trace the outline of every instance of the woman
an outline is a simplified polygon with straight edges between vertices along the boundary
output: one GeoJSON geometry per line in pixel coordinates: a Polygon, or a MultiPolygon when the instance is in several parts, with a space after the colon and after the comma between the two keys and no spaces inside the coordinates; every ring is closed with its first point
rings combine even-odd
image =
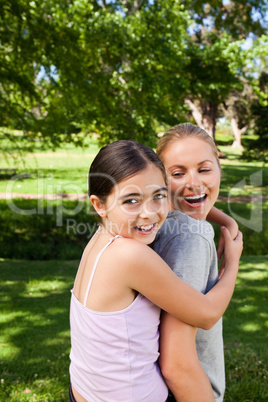
{"type": "MultiPolygon", "coordinates": [[[[160,230],[154,243],[154,249],[165,261],[179,277],[196,289],[203,293],[207,292],[218,282],[218,267],[213,228],[206,220],[218,197],[221,175],[221,169],[216,146],[212,138],[202,129],[189,123],[184,123],[171,128],[160,140],[157,147],[157,154],[165,165],[170,193],[170,212],[166,221],[160,230]]],[[[225,387],[225,375],[222,330],[222,319],[218,321],[213,328],[208,331],[191,327],[183,322],[168,314],[163,313],[161,320],[161,347],[160,366],[165,379],[175,398],[181,402],[200,401],[223,401],[225,387]]],[[[213,218],[228,220],[227,216],[214,208],[213,218]]],[[[233,237],[237,234],[237,224],[230,218],[233,237]]],[[[170,400],[174,400],[171,395],[170,400]]]]}

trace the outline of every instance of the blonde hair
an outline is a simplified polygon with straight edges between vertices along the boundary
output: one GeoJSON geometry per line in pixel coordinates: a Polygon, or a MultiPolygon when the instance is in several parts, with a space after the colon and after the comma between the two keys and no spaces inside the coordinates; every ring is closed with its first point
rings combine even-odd
{"type": "Polygon", "coordinates": [[[158,142],[156,150],[157,155],[161,159],[163,153],[169,144],[169,143],[173,141],[191,137],[192,138],[197,138],[202,140],[206,142],[210,145],[219,167],[221,169],[220,163],[218,155],[218,151],[215,143],[212,137],[210,137],[206,131],[197,126],[190,123],[183,123],[175,126],[169,129],[161,138],[158,142]]]}

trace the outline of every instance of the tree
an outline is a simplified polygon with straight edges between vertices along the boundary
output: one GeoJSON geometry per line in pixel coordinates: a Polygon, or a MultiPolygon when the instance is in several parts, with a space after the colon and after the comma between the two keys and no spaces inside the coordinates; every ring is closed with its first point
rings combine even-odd
{"type": "Polygon", "coordinates": [[[12,51],[16,46],[19,50],[18,54],[14,53],[7,67],[8,71],[15,71],[19,60],[26,71],[18,88],[4,78],[4,85],[9,91],[9,102],[15,96],[22,99],[23,114],[17,107],[19,119],[8,113],[6,117],[2,116],[2,124],[8,124],[37,133],[41,132],[43,137],[56,142],[61,132],[67,135],[78,130],[98,132],[103,142],[120,138],[133,138],[153,145],[155,136],[155,123],[158,119],[172,124],[181,111],[186,84],[183,73],[185,64],[184,51],[186,30],[188,25],[188,14],[178,1],[126,1],[103,2],[79,0],[73,1],[40,1],[26,2],[5,0],[5,13],[0,17],[10,19],[10,33],[14,40],[7,35],[2,57],[5,58],[9,47],[12,51]],[[32,96],[28,101],[23,93],[25,82],[31,83],[32,96]],[[23,52],[29,43],[29,60],[24,57],[23,52]],[[41,66],[45,73],[42,79],[38,78],[41,66]]]}
{"type": "Polygon", "coordinates": [[[39,100],[39,94],[35,82],[35,67],[33,63],[33,56],[36,52],[34,42],[29,40],[27,33],[29,29],[29,19],[25,16],[28,12],[26,2],[10,2],[4,1],[0,11],[1,24],[0,25],[0,37],[1,41],[0,56],[0,110],[1,126],[20,126],[23,130],[27,122],[31,121],[30,112],[30,106],[34,100],[39,100]]]}
{"type": "Polygon", "coordinates": [[[243,153],[242,157],[249,160],[254,159],[262,160],[266,164],[268,160],[268,94],[268,75],[266,71],[263,71],[260,75],[258,82],[259,86],[258,87],[258,98],[255,98],[251,105],[251,111],[254,121],[254,134],[258,136],[258,139],[246,149],[243,153]]]}
{"type": "Polygon", "coordinates": [[[189,107],[197,124],[205,129],[209,135],[215,138],[215,133],[216,123],[219,112],[219,107],[225,100],[233,88],[239,89],[241,85],[232,62],[239,59],[240,49],[240,41],[230,45],[228,42],[228,35],[226,34],[219,38],[214,34],[210,34],[211,42],[207,46],[201,47],[199,42],[192,41],[188,47],[188,54],[190,54],[190,62],[188,66],[188,73],[187,78],[191,84],[189,91],[189,95],[185,98],[185,102],[189,107]]]}
{"type": "Polygon", "coordinates": [[[253,6],[262,12],[265,1],[242,1],[223,6],[222,1],[216,0],[207,5],[199,1],[159,0],[152,1],[148,0],[36,0],[29,2],[25,0],[3,0],[3,7],[0,13],[1,66],[0,71],[0,125],[23,130],[26,138],[38,138],[56,145],[67,138],[81,144],[86,133],[97,132],[102,143],[121,138],[132,138],[153,146],[156,141],[156,124],[161,123],[169,126],[188,119],[186,102],[196,113],[201,111],[200,123],[213,135],[220,105],[225,101],[231,90],[242,91],[240,76],[244,60],[241,50],[242,39],[246,37],[249,27],[254,28],[257,36],[262,29],[261,25],[248,17],[253,6]],[[238,17],[245,3],[246,18],[241,24],[238,17]]]}
{"type": "MultiPolygon", "coordinates": [[[[215,136],[216,121],[221,111],[220,105],[224,104],[231,95],[243,92],[247,55],[248,51],[240,46],[249,36],[257,38],[267,30],[263,23],[268,4],[264,1],[251,1],[223,2],[219,0],[205,3],[198,0],[191,3],[191,15],[195,23],[191,28],[189,36],[188,55],[191,61],[188,70],[188,80],[192,83],[189,96],[186,97],[185,102],[189,107],[197,124],[204,128],[211,136],[215,136]],[[259,18],[256,18],[257,13],[259,18]]],[[[233,115],[232,122],[237,134],[240,127],[233,115]]]]}
{"type": "Polygon", "coordinates": [[[254,98],[256,98],[253,93],[252,87],[245,82],[244,87],[242,91],[232,91],[228,97],[223,103],[224,113],[229,118],[234,136],[234,141],[231,147],[242,149],[241,137],[248,129],[252,122],[251,104],[254,98]]]}
{"type": "Polygon", "coordinates": [[[232,91],[230,95],[223,104],[226,114],[230,119],[235,139],[232,145],[233,147],[242,149],[241,138],[242,134],[246,132],[250,128],[257,133],[255,127],[258,126],[258,118],[257,105],[261,106],[260,102],[264,102],[267,101],[267,89],[265,86],[265,64],[267,64],[268,51],[267,44],[268,37],[262,36],[257,40],[255,40],[250,50],[246,52],[246,58],[244,64],[244,77],[239,78],[243,84],[243,87],[241,91],[232,91]]]}

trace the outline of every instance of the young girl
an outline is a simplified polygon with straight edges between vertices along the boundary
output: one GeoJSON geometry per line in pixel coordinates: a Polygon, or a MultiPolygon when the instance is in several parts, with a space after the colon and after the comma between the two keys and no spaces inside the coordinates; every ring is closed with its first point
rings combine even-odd
{"type": "MultiPolygon", "coordinates": [[[[214,286],[218,279],[217,257],[214,242],[214,233],[211,225],[205,221],[218,196],[221,176],[221,170],[215,143],[205,131],[189,123],[184,123],[171,128],[160,140],[157,147],[157,154],[165,165],[171,194],[170,203],[171,212],[158,234],[153,249],[159,254],[178,276],[200,292],[205,293],[214,286]]],[[[161,319],[160,354],[160,366],[165,379],[175,398],[181,402],[200,401],[223,401],[225,387],[225,376],[222,331],[222,322],[221,318],[209,331],[194,328],[168,314],[163,314],[161,319]]],[[[234,221],[234,233],[237,234],[237,226],[234,221]]]]}
{"type": "Polygon", "coordinates": [[[168,391],[158,366],[158,328],[161,309],[188,324],[207,329],[211,328],[219,319],[227,307],[233,292],[242,248],[242,233],[233,241],[227,229],[222,230],[225,240],[225,252],[226,264],[224,273],[213,289],[205,295],[192,288],[176,276],[164,261],[147,245],[153,242],[157,231],[162,225],[168,212],[167,193],[164,167],[154,152],[149,148],[130,140],[122,140],[108,145],[101,149],[91,165],[89,176],[89,194],[91,202],[101,219],[100,227],[85,249],[79,266],[71,296],[70,319],[71,329],[70,400],[79,402],[83,401],[162,402],[166,400],[168,391]]]}

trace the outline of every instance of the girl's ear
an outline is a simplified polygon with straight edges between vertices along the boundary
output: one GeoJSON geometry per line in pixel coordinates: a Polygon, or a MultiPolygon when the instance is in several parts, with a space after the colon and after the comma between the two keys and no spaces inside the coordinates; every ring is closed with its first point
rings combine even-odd
{"type": "Polygon", "coordinates": [[[102,218],[106,217],[107,214],[105,206],[96,195],[91,195],[90,198],[90,200],[94,208],[100,217],[102,218]]]}

